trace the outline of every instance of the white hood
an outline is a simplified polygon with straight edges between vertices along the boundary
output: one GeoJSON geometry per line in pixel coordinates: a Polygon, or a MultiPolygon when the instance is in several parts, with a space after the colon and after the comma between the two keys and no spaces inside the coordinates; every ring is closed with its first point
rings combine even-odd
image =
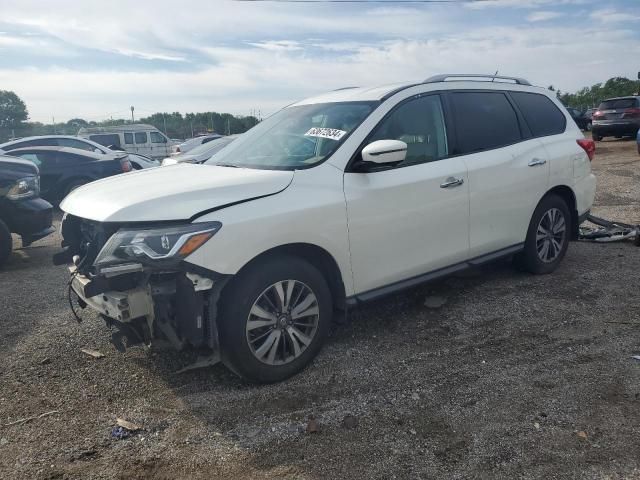
{"type": "Polygon", "coordinates": [[[144,170],[118,175],[90,183],[75,190],[64,199],[60,206],[63,211],[75,216],[102,222],[133,222],[179,220],[185,220],[203,211],[253,198],[276,193],[285,189],[291,182],[294,172],[223,167],[207,165],[180,164],[172,166],[144,170]]]}

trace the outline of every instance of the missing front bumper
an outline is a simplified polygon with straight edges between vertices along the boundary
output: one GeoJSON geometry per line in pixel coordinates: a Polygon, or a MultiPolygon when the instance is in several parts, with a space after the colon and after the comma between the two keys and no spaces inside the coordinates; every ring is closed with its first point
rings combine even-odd
{"type": "Polygon", "coordinates": [[[127,322],[133,319],[144,317],[153,319],[154,315],[154,304],[149,285],[142,286],[122,292],[114,291],[107,291],[91,296],[85,293],[92,281],[89,279],[76,273],[72,276],[71,287],[82,302],[101,314],[118,321],[123,322],[127,322]]]}

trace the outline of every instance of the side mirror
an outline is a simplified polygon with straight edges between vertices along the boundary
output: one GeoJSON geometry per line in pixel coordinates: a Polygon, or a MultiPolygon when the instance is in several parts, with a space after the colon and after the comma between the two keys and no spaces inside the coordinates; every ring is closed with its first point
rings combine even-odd
{"type": "Polygon", "coordinates": [[[408,146],[405,142],[397,140],[379,140],[371,143],[364,147],[362,151],[362,161],[378,164],[398,163],[405,160],[408,146]]]}

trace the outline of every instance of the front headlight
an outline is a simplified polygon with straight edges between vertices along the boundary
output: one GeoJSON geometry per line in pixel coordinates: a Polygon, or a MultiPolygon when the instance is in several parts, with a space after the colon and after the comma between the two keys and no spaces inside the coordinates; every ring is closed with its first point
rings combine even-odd
{"type": "Polygon", "coordinates": [[[135,229],[120,229],[106,243],[96,258],[95,265],[101,266],[132,261],[138,261],[144,263],[174,263],[181,260],[198,249],[216,233],[221,227],[221,222],[205,222],[185,225],[135,229]]]}
{"type": "Polygon", "coordinates": [[[40,192],[39,181],[39,176],[30,176],[18,180],[10,189],[7,194],[7,198],[11,200],[15,200],[39,196],[39,190],[40,192]]]}

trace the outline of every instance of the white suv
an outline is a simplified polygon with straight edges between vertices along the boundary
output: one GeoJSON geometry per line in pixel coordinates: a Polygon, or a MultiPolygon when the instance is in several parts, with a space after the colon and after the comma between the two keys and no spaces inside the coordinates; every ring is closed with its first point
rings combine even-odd
{"type": "Polygon", "coordinates": [[[517,263],[533,273],[548,273],[557,268],[594,198],[596,181],[589,164],[595,150],[551,92],[514,77],[436,76],[422,83],[338,90],[296,103],[267,118],[203,165],[186,164],[103,179],[75,190],[62,202],[64,250],[56,256],[56,263],[73,262],[71,286],[81,307],[92,306],[115,331],[112,341],[120,349],[135,343],[168,343],[177,348],[194,347],[209,355],[204,364],[222,360],[232,371],[253,382],[279,381],[301,370],[319,351],[336,311],[503,256],[514,256],[517,263]]]}

